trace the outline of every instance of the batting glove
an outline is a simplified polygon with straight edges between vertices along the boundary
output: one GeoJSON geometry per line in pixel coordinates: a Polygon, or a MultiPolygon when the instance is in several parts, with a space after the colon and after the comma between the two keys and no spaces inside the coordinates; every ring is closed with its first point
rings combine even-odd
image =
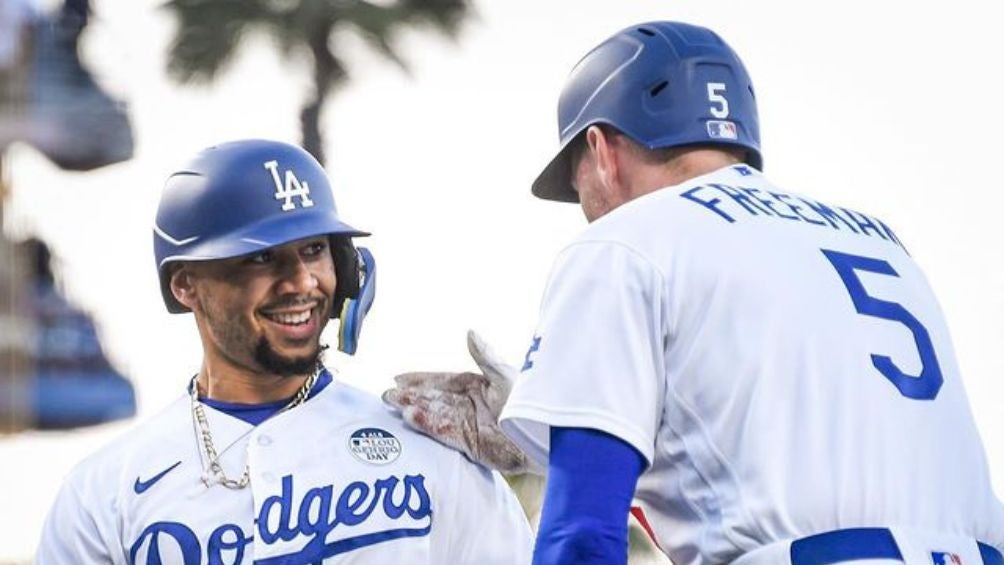
{"type": "Polygon", "coordinates": [[[515,369],[503,361],[482,338],[472,331],[467,332],[467,343],[470,354],[483,373],[415,372],[395,376],[396,387],[385,391],[382,396],[384,402],[400,411],[405,423],[445,445],[463,453],[472,461],[507,474],[521,474],[531,470],[526,455],[504,435],[498,424],[499,415],[510,393],[516,374],[515,369]]]}

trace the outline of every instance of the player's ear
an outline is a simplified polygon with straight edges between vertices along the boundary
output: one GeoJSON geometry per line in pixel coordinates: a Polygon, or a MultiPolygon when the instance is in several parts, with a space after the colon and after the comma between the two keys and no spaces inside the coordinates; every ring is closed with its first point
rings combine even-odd
{"type": "Polygon", "coordinates": [[[621,161],[616,144],[616,135],[608,129],[595,125],[588,128],[586,134],[586,140],[588,147],[594,158],[599,179],[602,186],[608,191],[619,192],[622,187],[621,176],[621,161]]]}
{"type": "Polygon", "coordinates": [[[191,310],[194,310],[196,302],[196,293],[195,276],[191,269],[186,265],[180,264],[170,273],[169,282],[170,289],[175,299],[180,303],[191,310]]]}

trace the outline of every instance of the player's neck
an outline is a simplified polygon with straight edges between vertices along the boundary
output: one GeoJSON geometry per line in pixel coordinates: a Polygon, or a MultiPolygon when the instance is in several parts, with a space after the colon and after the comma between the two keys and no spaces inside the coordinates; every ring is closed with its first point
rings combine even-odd
{"type": "Polygon", "coordinates": [[[205,359],[197,379],[200,397],[226,402],[245,404],[259,404],[284,400],[293,397],[310,375],[282,376],[240,368],[224,362],[214,362],[205,359]]]}
{"type": "Polygon", "coordinates": [[[632,199],[665,187],[680,185],[692,179],[741,162],[739,157],[731,152],[713,148],[695,148],[684,152],[662,164],[644,167],[640,169],[632,183],[632,199]]]}

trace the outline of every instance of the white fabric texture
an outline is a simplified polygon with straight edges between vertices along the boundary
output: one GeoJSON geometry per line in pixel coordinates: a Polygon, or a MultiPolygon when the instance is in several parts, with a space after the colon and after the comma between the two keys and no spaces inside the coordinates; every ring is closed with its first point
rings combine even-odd
{"type": "Polygon", "coordinates": [[[597,220],[558,256],[546,288],[532,347],[501,417],[502,428],[532,457],[546,465],[549,426],[596,428],[633,445],[650,463],[635,492],[663,548],[677,565],[727,563],[758,547],[819,532],[858,526],[910,527],[1004,544],[1004,510],[991,489],[985,456],[964,392],[945,320],[921,270],[886,224],[875,218],[778,189],[750,166],[734,166],[637,198],[597,220]],[[843,273],[824,250],[866,261],[843,273]],[[875,356],[887,357],[904,375],[896,382],[880,369],[875,356]],[[856,310],[856,299],[882,312],[856,310]]]}
{"type": "Polygon", "coordinates": [[[234,491],[217,484],[208,489],[202,482],[204,456],[195,435],[187,394],[159,415],[79,465],[65,483],[47,519],[37,557],[38,565],[85,564],[321,563],[342,564],[462,563],[507,565],[530,562],[532,534],[522,509],[502,477],[466,460],[462,455],[408,429],[376,397],[335,381],[299,407],[270,418],[256,427],[206,406],[208,420],[227,476],[238,477],[249,459],[252,479],[249,488],[234,491]],[[180,460],[180,464],[140,493],[137,488],[180,460]],[[365,449],[382,443],[387,449],[365,449]]]}

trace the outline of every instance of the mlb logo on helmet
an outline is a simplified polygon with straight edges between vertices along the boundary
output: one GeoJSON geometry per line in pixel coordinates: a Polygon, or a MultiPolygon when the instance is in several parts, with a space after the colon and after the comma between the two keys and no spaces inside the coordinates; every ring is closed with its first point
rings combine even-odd
{"type": "Polygon", "coordinates": [[[931,552],[933,565],[963,565],[963,561],[959,555],[953,553],[943,552],[931,552]]]}
{"type": "Polygon", "coordinates": [[[738,138],[737,128],[734,122],[723,120],[709,120],[707,123],[707,131],[710,138],[715,139],[722,139],[737,140],[738,138]]]}

